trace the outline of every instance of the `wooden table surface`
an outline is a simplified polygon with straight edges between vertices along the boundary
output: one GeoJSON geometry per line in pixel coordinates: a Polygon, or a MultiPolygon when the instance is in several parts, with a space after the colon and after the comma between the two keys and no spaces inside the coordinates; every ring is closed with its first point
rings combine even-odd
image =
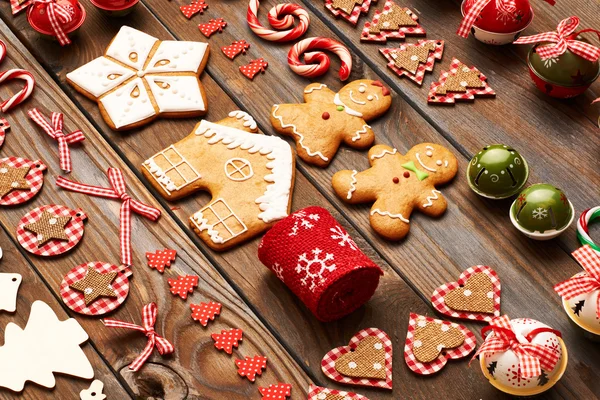
{"type": "MultiPolygon", "coordinates": [[[[393,91],[393,106],[386,115],[373,123],[377,142],[391,145],[403,152],[424,140],[448,146],[459,159],[459,175],[442,190],[450,203],[446,214],[438,220],[414,213],[411,234],[403,242],[389,243],[377,236],[368,225],[368,206],[347,206],[336,197],[330,185],[331,176],[338,170],[368,168],[366,153],[342,147],[328,169],[319,169],[298,161],[292,210],[315,204],[327,208],[353,236],[361,248],[381,266],[385,273],[373,298],[363,308],[336,322],[321,324],[285,286],[256,259],[259,238],[223,254],[210,251],[187,226],[187,218],[210,199],[203,193],[172,204],[166,201],[141,177],[140,164],[149,156],[188,135],[199,119],[159,119],[144,128],[124,133],[111,131],[100,116],[97,106],[66,85],[65,74],[100,55],[123,23],[162,39],[208,41],[213,51],[201,80],[209,101],[208,121],[218,121],[231,110],[242,109],[254,116],[263,132],[273,134],[268,115],[273,104],[299,102],[308,80],[292,74],[285,61],[290,45],[263,41],[252,34],[245,21],[246,0],[208,0],[209,9],[189,21],[178,11],[184,0],[142,0],[133,13],[123,19],[105,17],[87,0],[81,0],[88,16],[72,45],[64,48],[41,37],[30,28],[23,13],[13,18],[8,1],[1,2],[0,35],[9,48],[1,69],[22,68],[32,71],[38,83],[32,99],[6,115],[12,127],[0,155],[42,160],[49,166],[42,192],[29,203],[0,211],[0,245],[4,251],[0,271],[23,274],[16,314],[0,313],[0,333],[9,321],[25,325],[33,300],[47,301],[60,318],[75,317],[91,337],[84,348],[110,400],[133,398],[172,399],[260,399],[258,387],[284,381],[293,385],[292,399],[306,399],[309,383],[358,392],[372,399],[493,399],[508,398],[488,384],[476,364],[469,368],[467,360],[449,363],[439,374],[426,378],[412,374],[402,359],[409,312],[435,316],[429,301],[432,290],[443,282],[455,280],[465,268],[482,263],[496,269],[502,281],[502,312],[512,317],[536,318],[561,331],[569,350],[569,364],[563,379],[544,398],[593,399],[600,395],[600,346],[584,339],[571,325],[552,286],[581,270],[569,253],[578,247],[574,223],[560,238],[545,243],[528,240],[511,225],[508,215],[510,201],[490,201],[476,195],[469,188],[464,173],[471,156],[488,143],[507,143],[519,150],[531,167],[530,183],[549,182],[565,190],[577,213],[600,203],[600,137],[597,122],[600,107],[589,105],[600,93],[600,82],[576,99],[561,101],[545,97],[530,81],[525,60],[529,46],[492,47],[454,34],[461,18],[458,0],[403,0],[397,3],[415,10],[430,39],[446,40],[445,56],[420,87],[389,72],[378,45],[359,43],[360,29],[384,3],[380,0],[355,28],[329,14],[320,0],[298,0],[312,15],[307,37],[320,36],[338,38],[353,51],[354,66],[351,78],[382,79],[393,91]],[[134,374],[126,368],[146,344],[144,336],[104,328],[99,319],[76,315],[63,305],[58,290],[63,276],[75,265],[95,259],[118,262],[119,202],[89,197],[57,189],[53,179],[60,174],[56,146],[25,114],[32,107],[65,113],[65,130],[83,129],[86,143],[72,146],[74,170],[70,179],[107,186],[105,171],[109,166],[123,169],[131,196],[163,210],[158,224],[133,215],[133,254],[135,274],[128,300],[110,317],[139,323],[142,305],[155,300],[160,310],[156,328],[175,344],[175,355],[165,358],[155,352],[142,370],[134,374]],[[358,330],[375,326],[389,333],[394,347],[393,392],[340,386],[328,380],[320,370],[320,359],[331,348],[344,345],[358,330]],[[58,259],[30,256],[16,243],[15,228],[21,217],[34,207],[53,203],[84,209],[88,216],[84,239],[74,251],[58,259]],[[483,71],[498,94],[496,99],[481,99],[452,107],[431,107],[425,102],[429,86],[454,57],[483,71]],[[253,384],[237,375],[233,358],[256,354],[268,356],[268,370],[253,384]],[[228,328],[243,328],[244,342],[232,357],[215,349],[210,334],[228,328]],[[190,318],[189,304],[208,300],[223,303],[223,313],[205,329],[190,318]],[[186,302],[170,294],[166,279],[185,273],[200,275],[199,286],[186,302]],[[145,252],[164,248],[177,249],[178,260],[162,275],[146,267],[145,252]],[[270,63],[266,73],[249,82],[238,70],[239,65],[261,56],[270,63]],[[218,48],[240,38],[252,43],[248,53],[232,62],[218,48]],[[226,30],[206,40],[196,25],[220,16],[228,22],[226,30]]],[[[536,16],[527,33],[555,30],[558,21],[574,13],[582,18],[582,27],[600,27],[599,0],[560,0],[554,8],[535,0],[536,16]]],[[[0,388],[0,398],[75,399],[90,382],[59,376],[54,391],[28,383],[21,396],[0,388]]],[[[339,62],[333,59],[331,71],[320,80],[335,90],[342,86],[336,73],[339,62]]],[[[262,1],[259,16],[265,25],[267,12],[277,1],[262,1]]],[[[0,98],[6,99],[18,86],[11,83],[0,88],[0,98]]],[[[480,324],[466,323],[481,343],[480,324]]]]}

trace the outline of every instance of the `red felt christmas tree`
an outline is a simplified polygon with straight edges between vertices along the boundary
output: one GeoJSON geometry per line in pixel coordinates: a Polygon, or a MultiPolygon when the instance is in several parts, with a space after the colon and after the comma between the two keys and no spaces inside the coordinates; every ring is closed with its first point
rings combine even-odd
{"type": "Polygon", "coordinates": [[[259,387],[259,391],[262,396],[262,400],[284,400],[291,395],[291,391],[292,387],[290,384],[282,383],[272,384],[267,388],[263,387],[259,387]]]}
{"type": "Polygon", "coordinates": [[[245,54],[247,50],[251,45],[244,40],[238,40],[240,41],[235,41],[230,45],[221,47],[222,52],[229,58],[233,60],[235,57],[241,53],[245,54]]]}
{"type": "Polygon", "coordinates": [[[191,3],[192,4],[181,6],[180,5],[180,9],[186,18],[191,19],[195,14],[199,13],[203,14],[203,12],[208,6],[204,1],[200,0],[196,0],[191,3]]]}
{"type": "Polygon", "coordinates": [[[199,277],[191,275],[186,275],[184,276],[180,276],[176,279],[168,279],[168,282],[171,287],[170,290],[172,294],[180,296],[183,300],[187,299],[188,293],[193,293],[194,289],[198,285],[199,277]]]}
{"type": "Polygon", "coordinates": [[[248,65],[240,66],[240,70],[247,78],[251,80],[259,73],[264,73],[267,67],[268,67],[268,63],[262,58],[254,60],[252,60],[248,65]]]}
{"type": "Polygon", "coordinates": [[[207,326],[209,320],[214,320],[216,316],[220,314],[221,308],[221,304],[214,302],[207,303],[193,304],[190,305],[192,312],[192,318],[196,321],[200,322],[201,326],[207,326]]]}
{"type": "Polygon", "coordinates": [[[243,338],[243,331],[240,329],[232,329],[228,330],[222,330],[220,334],[216,333],[211,335],[212,338],[215,342],[215,347],[220,350],[224,350],[228,354],[232,354],[233,347],[238,348],[240,342],[243,338]]]}
{"type": "Polygon", "coordinates": [[[221,32],[227,26],[227,22],[225,22],[221,17],[216,19],[210,19],[208,23],[199,24],[198,27],[202,34],[208,37],[217,32],[221,32]]]}
{"type": "Polygon", "coordinates": [[[174,261],[176,257],[176,251],[171,249],[166,249],[162,250],[158,250],[154,253],[150,252],[145,253],[148,260],[148,266],[153,269],[156,269],[158,272],[163,273],[166,267],[171,265],[171,261],[174,261]]]}
{"type": "Polygon", "coordinates": [[[240,376],[245,377],[252,382],[254,382],[256,378],[256,375],[262,375],[262,370],[266,368],[267,361],[267,357],[257,355],[253,357],[245,357],[245,360],[235,360],[235,362],[238,367],[238,371],[237,371],[240,376]]]}

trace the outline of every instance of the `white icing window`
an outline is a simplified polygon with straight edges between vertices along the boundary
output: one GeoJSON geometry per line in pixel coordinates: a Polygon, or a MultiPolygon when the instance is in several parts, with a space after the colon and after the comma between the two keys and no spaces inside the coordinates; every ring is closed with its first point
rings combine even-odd
{"type": "Polygon", "coordinates": [[[247,231],[247,227],[238,216],[237,217],[224,199],[219,198],[201,210],[203,216],[212,227],[214,231],[218,232],[219,236],[223,238],[223,243],[228,241],[238,236],[247,231]],[[223,234],[223,227],[230,235],[223,234]]]}
{"type": "Polygon", "coordinates": [[[168,178],[169,182],[173,182],[174,178],[181,178],[176,180],[184,183],[182,183],[169,190],[180,190],[180,189],[201,178],[201,176],[197,171],[172,144],[171,146],[156,154],[152,159],[155,163],[157,159],[166,161],[170,166],[167,168],[162,170],[160,174],[163,177],[168,178]]]}
{"type": "Polygon", "coordinates": [[[253,176],[253,171],[252,167],[250,163],[247,159],[241,158],[230,158],[225,164],[225,173],[228,178],[234,181],[245,181],[253,176]]]}

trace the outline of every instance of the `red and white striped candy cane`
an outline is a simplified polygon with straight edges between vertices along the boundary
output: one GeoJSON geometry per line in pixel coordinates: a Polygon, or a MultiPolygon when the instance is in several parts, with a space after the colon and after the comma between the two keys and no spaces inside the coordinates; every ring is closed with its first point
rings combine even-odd
{"type": "Polygon", "coordinates": [[[270,24],[275,30],[265,28],[260,22],[257,17],[259,5],[259,0],[250,0],[248,5],[247,16],[247,22],[252,31],[258,36],[268,41],[285,42],[294,40],[301,36],[307,31],[310,21],[308,12],[298,5],[289,3],[282,4],[278,4],[269,11],[268,18],[270,24]],[[297,26],[292,28],[295,15],[299,21],[297,26]]]}
{"type": "Polygon", "coordinates": [[[304,39],[295,44],[290,50],[288,54],[288,63],[291,69],[297,74],[306,77],[312,78],[320,76],[326,73],[330,64],[330,60],[327,54],[320,51],[316,51],[307,53],[306,52],[312,50],[327,50],[335,53],[341,60],[341,66],[339,72],[339,78],[343,81],[349,78],[352,67],[352,57],[348,49],[342,44],[330,38],[316,37],[304,39]],[[304,54],[305,63],[300,62],[300,55],[304,54]]]}
{"type": "Polygon", "coordinates": [[[0,72],[0,83],[13,79],[20,79],[25,81],[25,85],[22,90],[0,104],[0,109],[2,112],[6,112],[26,100],[31,94],[35,86],[35,80],[32,74],[28,71],[20,69],[11,69],[11,70],[0,72]]]}
{"type": "Polygon", "coordinates": [[[0,41],[0,61],[1,63],[4,59],[6,55],[6,51],[7,52],[5,43],[1,40],[0,41]]]}

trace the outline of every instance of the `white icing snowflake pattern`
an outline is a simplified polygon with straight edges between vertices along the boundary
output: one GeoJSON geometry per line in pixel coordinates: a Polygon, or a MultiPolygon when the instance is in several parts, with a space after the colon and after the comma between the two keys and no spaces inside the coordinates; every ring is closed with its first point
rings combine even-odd
{"type": "Polygon", "coordinates": [[[284,282],[283,271],[283,267],[279,265],[281,264],[275,263],[272,267],[272,271],[276,274],[277,278],[283,282],[284,282]]]}
{"type": "Polygon", "coordinates": [[[163,41],[127,26],[123,26],[110,44],[104,56],[96,58],[67,75],[69,82],[92,96],[106,113],[106,121],[110,120],[116,129],[127,129],[140,122],[147,121],[163,113],[175,114],[182,113],[199,115],[206,111],[206,103],[198,76],[207,53],[208,45],[200,42],[172,41],[163,41]]]}
{"type": "Polygon", "coordinates": [[[541,207],[536,208],[538,209],[533,210],[532,215],[533,213],[533,218],[541,220],[547,217],[548,215],[548,211],[545,209],[541,207]]]}
{"type": "Polygon", "coordinates": [[[293,214],[292,215],[295,221],[291,231],[287,236],[296,236],[298,233],[301,227],[305,229],[310,229],[314,227],[314,222],[319,221],[320,217],[318,214],[308,214],[304,211],[300,211],[293,214]]]}
{"type": "Polygon", "coordinates": [[[312,259],[308,258],[307,253],[304,253],[299,256],[297,266],[295,270],[298,274],[302,274],[304,275],[301,279],[302,286],[307,286],[310,291],[314,292],[317,286],[325,282],[326,280],[324,276],[326,272],[330,273],[336,270],[336,265],[331,263],[334,259],[334,255],[330,253],[326,253],[324,257],[321,256],[322,250],[316,247],[312,252],[312,259]]]}
{"type": "Polygon", "coordinates": [[[339,240],[338,245],[345,248],[346,245],[353,250],[359,249],[354,241],[347,232],[344,232],[341,227],[337,226],[334,228],[330,228],[331,233],[332,231],[331,239],[335,240],[339,240]]]}

